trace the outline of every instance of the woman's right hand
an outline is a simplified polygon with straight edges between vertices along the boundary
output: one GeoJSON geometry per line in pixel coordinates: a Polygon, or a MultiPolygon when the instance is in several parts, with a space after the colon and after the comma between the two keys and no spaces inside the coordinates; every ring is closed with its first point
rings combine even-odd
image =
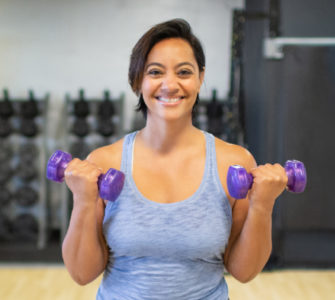
{"type": "Polygon", "coordinates": [[[99,196],[98,191],[98,178],[102,173],[103,170],[87,160],[81,160],[75,157],[68,165],[64,173],[65,177],[65,181],[70,190],[72,191],[73,195],[74,202],[80,202],[80,204],[95,204],[99,196]]]}

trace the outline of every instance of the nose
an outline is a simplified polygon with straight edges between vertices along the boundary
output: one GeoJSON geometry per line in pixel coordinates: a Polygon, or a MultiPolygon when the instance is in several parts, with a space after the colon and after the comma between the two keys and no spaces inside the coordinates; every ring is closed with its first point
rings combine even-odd
{"type": "Polygon", "coordinates": [[[177,93],[178,93],[179,89],[178,78],[173,74],[167,74],[162,78],[161,89],[162,94],[166,95],[167,96],[171,96],[177,93]]]}

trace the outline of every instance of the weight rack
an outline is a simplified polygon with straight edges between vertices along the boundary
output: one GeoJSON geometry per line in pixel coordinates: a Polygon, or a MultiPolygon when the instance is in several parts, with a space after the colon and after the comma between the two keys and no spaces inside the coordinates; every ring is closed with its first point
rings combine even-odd
{"type": "MultiPolygon", "coordinates": [[[[64,136],[66,142],[62,150],[70,153],[74,157],[85,159],[89,153],[95,149],[112,143],[123,137],[125,133],[124,126],[124,99],[125,97],[123,93],[117,98],[110,96],[110,92],[106,89],[103,93],[103,97],[99,98],[85,98],[84,89],[80,89],[77,97],[71,97],[68,93],[65,97],[64,116],[63,124],[64,136]]],[[[67,230],[72,207],[72,195],[64,183],[62,185],[62,198],[66,201],[61,201],[60,214],[61,218],[60,225],[60,235],[62,241],[67,230]]]]}
{"type": "Polygon", "coordinates": [[[221,99],[217,99],[217,91],[213,88],[211,99],[200,99],[195,110],[193,118],[193,125],[202,130],[207,131],[213,134],[213,135],[230,143],[238,144],[244,146],[244,132],[242,128],[236,112],[238,109],[238,102],[233,99],[235,98],[221,99]]]}
{"type": "Polygon", "coordinates": [[[47,205],[45,171],[46,163],[46,149],[45,140],[46,116],[49,98],[49,93],[42,98],[36,98],[30,89],[28,98],[9,98],[9,94],[7,88],[3,92],[3,97],[0,101],[0,187],[1,194],[0,212],[0,250],[17,248],[24,249],[42,249],[46,247],[48,232],[47,219],[47,205]]]}

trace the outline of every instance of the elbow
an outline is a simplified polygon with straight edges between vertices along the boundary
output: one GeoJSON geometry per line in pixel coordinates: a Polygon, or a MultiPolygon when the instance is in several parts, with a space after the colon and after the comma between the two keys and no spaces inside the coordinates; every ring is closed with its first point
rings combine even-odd
{"type": "Polygon", "coordinates": [[[84,286],[90,283],[91,281],[92,283],[92,279],[86,278],[81,277],[83,276],[79,276],[77,275],[75,276],[71,274],[71,276],[76,283],[81,286],[84,286]]]}
{"type": "Polygon", "coordinates": [[[226,269],[231,276],[235,279],[241,283],[247,283],[249,282],[257,276],[258,272],[252,272],[251,270],[247,270],[238,268],[226,268],[226,269]]]}
{"type": "Polygon", "coordinates": [[[84,286],[90,283],[96,279],[97,277],[95,274],[87,272],[87,270],[83,270],[82,268],[76,268],[66,265],[66,263],[65,262],[65,266],[72,279],[79,285],[82,286],[84,286]]]}
{"type": "Polygon", "coordinates": [[[72,279],[80,286],[84,286],[94,281],[102,272],[98,272],[97,270],[91,270],[67,264],[64,260],[64,262],[65,266],[72,279]]]}
{"type": "Polygon", "coordinates": [[[88,284],[94,280],[95,278],[86,271],[88,270],[83,270],[83,268],[82,267],[78,267],[78,264],[74,263],[73,259],[70,264],[69,260],[70,261],[71,260],[64,255],[63,256],[63,261],[66,268],[71,277],[78,285],[83,286],[87,285],[88,284]]]}
{"type": "Polygon", "coordinates": [[[253,268],[246,268],[244,267],[240,268],[234,267],[236,268],[230,268],[229,273],[237,280],[242,283],[247,283],[253,280],[263,269],[264,265],[262,264],[263,265],[259,265],[253,268]]]}
{"type": "Polygon", "coordinates": [[[247,283],[254,279],[257,275],[257,273],[255,274],[236,274],[234,275],[232,274],[234,278],[240,282],[241,283],[247,283]]]}
{"type": "Polygon", "coordinates": [[[230,275],[235,278],[235,279],[241,283],[247,283],[253,280],[262,270],[263,269],[259,267],[257,268],[248,268],[241,266],[235,266],[237,265],[226,268],[230,275]]]}

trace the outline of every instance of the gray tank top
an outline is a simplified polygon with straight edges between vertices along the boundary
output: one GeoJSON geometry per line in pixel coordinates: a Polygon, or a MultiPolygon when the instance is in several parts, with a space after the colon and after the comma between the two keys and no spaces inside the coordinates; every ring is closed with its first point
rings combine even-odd
{"type": "Polygon", "coordinates": [[[97,294],[97,299],[136,300],[170,300],[228,299],[228,289],[223,274],[224,269],[222,256],[226,247],[230,233],[232,221],[232,211],[227,197],[219,179],[217,167],[214,136],[204,131],[206,142],[206,162],[201,184],[195,193],[183,201],[165,204],[152,201],[144,197],[136,187],[132,174],[133,147],[136,131],[125,136],[122,157],[121,169],[126,175],[125,185],[118,199],[114,202],[108,202],[105,211],[103,226],[104,235],[110,250],[108,263],[97,294]]]}

